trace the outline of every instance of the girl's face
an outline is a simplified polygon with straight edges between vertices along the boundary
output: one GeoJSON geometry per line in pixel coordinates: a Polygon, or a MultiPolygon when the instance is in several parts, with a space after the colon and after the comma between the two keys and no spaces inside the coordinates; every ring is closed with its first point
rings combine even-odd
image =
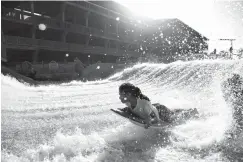
{"type": "Polygon", "coordinates": [[[120,92],[119,93],[119,99],[120,99],[122,103],[126,103],[130,102],[131,94],[130,93],[120,92]]]}

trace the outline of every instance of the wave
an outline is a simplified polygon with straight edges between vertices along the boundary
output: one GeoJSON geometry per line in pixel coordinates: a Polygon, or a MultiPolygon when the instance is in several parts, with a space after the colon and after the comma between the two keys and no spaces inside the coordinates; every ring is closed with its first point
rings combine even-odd
{"type": "MultiPolygon", "coordinates": [[[[242,145],[242,138],[236,139],[232,142],[230,147],[221,143],[226,139],[226,132],[231,128],[232,118],[232,109],[224,99],[221,87],[221,83],[234,73],[243,74],[243,60],[205,60],[203,61],[177,62],[169,64],[157,64],[149,63],[137,64],[120,72],[115,74],[108,78],[103,80],[90,82],[73,81],[69,83],[33,86],[18,81],[9,76],[1,75],[2,95],[2,161],[9,161],[88,161],[140,161],[228,161],[225,158],[229,149],[233,150],[235,148],[240,149],[242,145]],[[172,108],[186,108],[197,107],[200,113],[207,117],[197,120],[192,120],[169,130],[146,130],[136,126],[124,119],[117,116],[108,110],[114,108],[125,106],[120,103],[118,96],[118,86],[124,82],[130,82],[139,86],[146,95],[150,98],[152,102],[158,102],[172,108]],[[220,144],[226,147],[225,151],[220,150],[216,144],[220,144]]],[[[239,155],[235,153],[232,157],[239,159],[239,155]]]]}

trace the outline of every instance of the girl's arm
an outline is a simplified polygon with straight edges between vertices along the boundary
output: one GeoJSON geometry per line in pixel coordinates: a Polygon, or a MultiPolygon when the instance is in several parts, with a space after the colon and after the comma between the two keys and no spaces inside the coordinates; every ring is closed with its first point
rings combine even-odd
{"type": "Polygon", "coordinates": [[[123,108],[119,108],[119,110],[124,111],[122,112],[132,113],[131,108],[127,107],[123,108]]]}
{"type": "Polygon", "coordinates": [[[145,126],[146,130],[151,124],[152,122],[151,118],[152,120],[151,116],[152,110],[152,103],[151,105],[150,101],[145,101],[144,104],[144,111],[146,116],[145,117],[145,126]]]}
{"type": "Polygon", "coordinates": [[[145,121],[146,125],[145,128],[148,128],[152,123],[153,122],[158,122],[160,120],[156,114],[155,113],[155,118],[153,118],[151,117],[151,113],[153,113],[153,106],[150,101],[145,101],[144,104],[144,110],[146,117],[145,116],[145,121]],[[151,120],[154,119],[156,120],[151,120]]]}

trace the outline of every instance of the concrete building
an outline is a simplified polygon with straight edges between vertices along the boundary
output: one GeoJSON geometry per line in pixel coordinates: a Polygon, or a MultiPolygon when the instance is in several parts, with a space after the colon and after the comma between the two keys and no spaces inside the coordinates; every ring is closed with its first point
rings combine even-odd
{"type": "Polygon", "coordinates": [[[77,56],[83,63],[91,63],[99,61],[104,62],[115,62],[120,57],[139,58],[144,51],[154,53],[162,57],[183,51],[185,53],[189,50],[197,52],[208,47],[205,42],[207,39],[178,19],[158,20],[157,21],[147,20],[139,22],[131,16],[132,14],[124,7],[112,1],[48,1],[1,1],[2,5],[2,61],[6,61],[13,64],[19,62],[28,61],[33,63],[44,62],[49,62],[53,60],[58,62],[73,61],[77,56]],[[40,30],[39,27],[43,27],[42,23],[46,26],[46,30],[40,30]],[[180,45],[180,41],[184,41],[185,45],[180,45]]]}
{"type": "MultiPolygon", "coordinates": [[[[72,60],[76,57],[85,62],[89,61],[94,62],[98,61],[113,62],[119,57],[125,55],[126,53],[134,57],[139,57],[140,53],[135,51],[139,45],[139,41],[134,41],[139,33],[134,32],[134,33],[127,31],[128,28],[133,29],[133,25],[128,18],[118,13],[86,1],[61,2],[53,1],[51,2],[43,1],[2,2],[2,36],[4,39],[2,43],[6,49],[6,55],[5,59],[11,62],[29,61],[35,63],[35,62],[56,60],[57,61],[72,60]],[[43,24],[47,27],[43,31],[39,29],[39,24],[43,24]],[[65,57],[67,53],[69,57],[65,57]]],[[[109,4],[109,2],[104,3],[109,4]]]]}

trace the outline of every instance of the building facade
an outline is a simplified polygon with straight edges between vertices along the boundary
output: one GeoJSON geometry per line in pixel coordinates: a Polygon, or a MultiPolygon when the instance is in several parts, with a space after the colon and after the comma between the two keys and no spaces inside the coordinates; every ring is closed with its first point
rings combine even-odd
{"type": "Polygon", "coordinates": [[[207,48],[207,39],[178,19],[169,19],[165,21],[157,21],[147,20],[141,22],[132,17],[130,12],[120,5],[111,1],[91,1],[93,2],[84,1],[15,1],[9,2],[1,0],[2,6],[2,61],[8,62],[13,64],[25,61],[34,63],[43,62],[47,63],[54,60],[58,62],[72,61],[77,57],[83,62],[89,64],[97,62],[116,62],[120,58],[124,58],[136,59],[147,54],[153,53],[163,58],[167,58],[167,62],[174,61],[167,56],[175,57],[178,53],[182,54],[189,51],[194,52],[199,52],[207,48]]]}

